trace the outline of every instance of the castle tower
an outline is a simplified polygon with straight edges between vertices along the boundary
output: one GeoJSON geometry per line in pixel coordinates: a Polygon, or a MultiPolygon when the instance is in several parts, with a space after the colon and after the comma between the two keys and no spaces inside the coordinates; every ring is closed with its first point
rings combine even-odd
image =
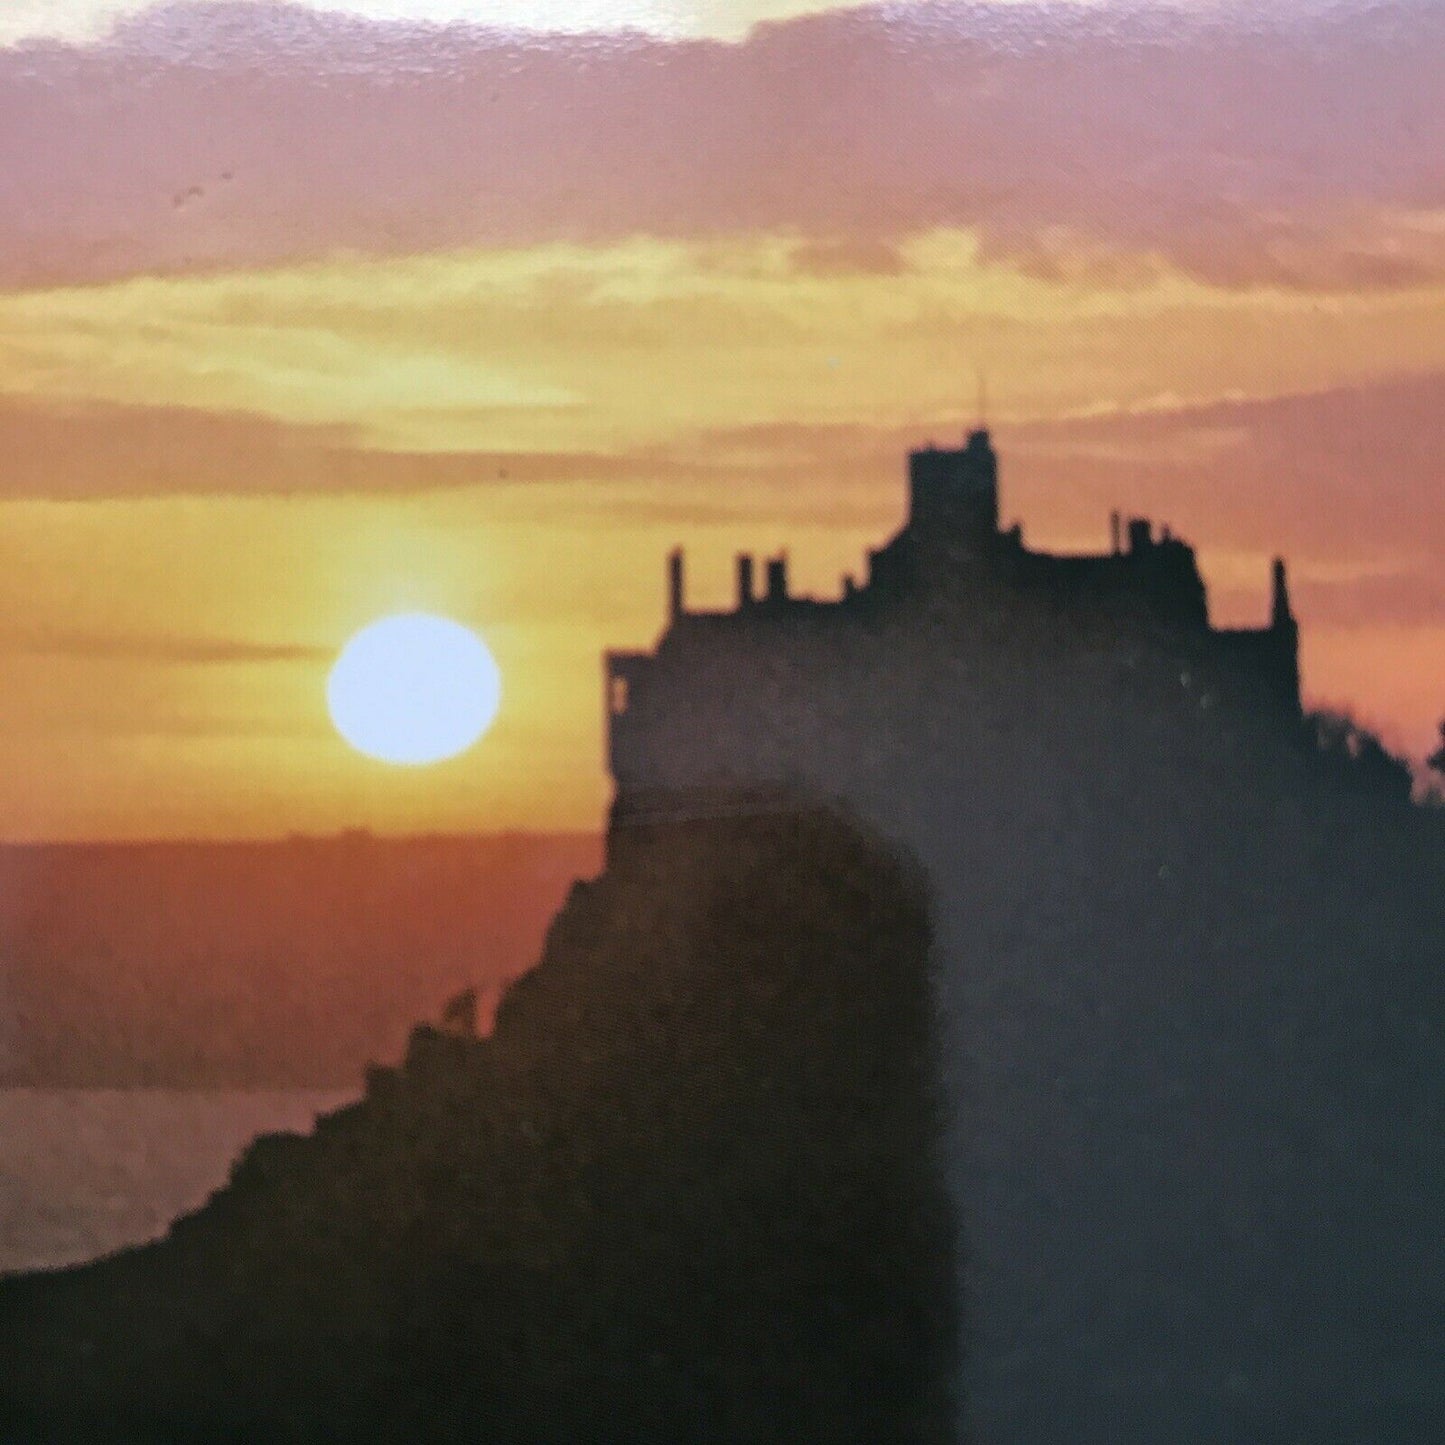
{"type": "Polygon", "coordinates": [[[942,449],[931,446],[909,454],[909,527],[916,537],[968,543],[982,550],[998,538],[998,499],[997,460],[988,432],[981,428],[972,431],[961,449],[942,449]]]}

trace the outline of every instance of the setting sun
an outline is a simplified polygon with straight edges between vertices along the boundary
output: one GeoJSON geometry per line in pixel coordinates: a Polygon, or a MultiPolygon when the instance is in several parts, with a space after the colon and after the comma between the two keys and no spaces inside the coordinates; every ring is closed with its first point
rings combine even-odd
{"type": "Polygon", "coordinates": [[[500,703],[500,673],[490,651],[477,635],[454,620],[417,612],[384,618],[362,629],[345,645],[330,673],[327,688],[328,709],[337,731],[357,751],[385,762],[407,765],[431,764],[453,757],[470,748],[490,726],[500,703]]]}

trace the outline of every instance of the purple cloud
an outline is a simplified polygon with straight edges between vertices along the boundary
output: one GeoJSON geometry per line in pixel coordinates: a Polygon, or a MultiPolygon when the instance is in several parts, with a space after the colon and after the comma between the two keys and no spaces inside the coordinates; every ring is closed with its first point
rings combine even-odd
{"type": "Polygon", "coordinates": [[[124,24],[106,45],[30,44],[0,53],[0,283],[30,285],[354,252],[388,254],[468,245],[607,240],[641,232],[692,238],[762,228],[798,231],[804,268],[889,264],[891,240],[932,225],[978,226],[989,251],[1047,274],[1081,250],[1103,268],[1151,251],[1212,282],[1360,288],[1395,287],[1445,275],[1445,238],[1419,217],[1445,205],[1445,110],[1438,101],[1445,61],[1445,10],[1432,0],[1259,12],[950,3],[884,6],[761,26],[741,45],[637,37],[525,37],[465,28],[373,23],[280,6],[177,5],[124,24]]]}

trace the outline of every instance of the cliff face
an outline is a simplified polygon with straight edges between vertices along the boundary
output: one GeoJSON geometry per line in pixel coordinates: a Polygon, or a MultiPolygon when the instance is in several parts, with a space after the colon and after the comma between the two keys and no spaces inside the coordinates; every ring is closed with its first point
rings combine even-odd
{"type": "Polygon", "coordinates": [[[602,878],[576,887],[552,928],[540,965],[508,993],[491,1040],[478,1042],[418,1029],[403,1069],[373,1074],[367,1099],[321,1122],[314,1137],[260,1140],[239,1163],[229,1186],[160,1244],[79,1270],[0,1283],[0,1434],[31,1439],[925,1442],[952,1438],[950,1379],[956,1354],[954,1224],[940,1184],[927,911],[917,878],[837,813],[781,806],[768,813],[618,829],[602,878]]]}

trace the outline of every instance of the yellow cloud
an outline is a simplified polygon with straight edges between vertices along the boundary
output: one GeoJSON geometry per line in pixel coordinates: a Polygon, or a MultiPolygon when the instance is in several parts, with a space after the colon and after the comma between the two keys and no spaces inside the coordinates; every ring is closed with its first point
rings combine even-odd
{"type": "Polygon", "coordinates": [[[983,367],[1000,416],[1048,417],[1095,407],[1147,407],[1162,391],[1181,401],[1319,389],[1394,372],[1445,367],[1445,288],[1308,295],[1285,289],[1212,288],[1155,262],[1144,275],[1039,274],[982,256],[972,233],[938,230],[904,242],[897,271],[795,265],[800,241],[790,234],[688,244],[640,238],[616,245],[469,252],[386,261],[342,259],[263,271],[157,279],[0,296],[0,390],[25,397],[247,411],[284,421],[357,427],[373,447],[419,450],[629,448],[692,428],[787,421],[942,421],[969,411],[974,367],[983,367]]]}

